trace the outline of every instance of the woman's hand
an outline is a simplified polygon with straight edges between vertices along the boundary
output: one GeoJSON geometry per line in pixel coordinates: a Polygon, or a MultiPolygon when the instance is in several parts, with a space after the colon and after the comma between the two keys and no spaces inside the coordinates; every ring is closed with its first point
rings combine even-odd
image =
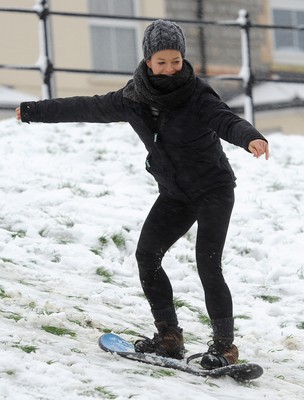
{"type": "Polygon", "coordinates": [[[269,158],[269,147],[267,142],[263,140],[259,139],[258,139],[251,141],[249,144],[248,149],[254,156],[255,157],[259,158],[261,155],[265,154],[265,159],[268,160],[269,158]]]}
{"type": "Polygon", "coordinates": [[[19,106],[15,111],[16,111],[16,118],[17,120],[21,120],[21,111],[19,106]]]}

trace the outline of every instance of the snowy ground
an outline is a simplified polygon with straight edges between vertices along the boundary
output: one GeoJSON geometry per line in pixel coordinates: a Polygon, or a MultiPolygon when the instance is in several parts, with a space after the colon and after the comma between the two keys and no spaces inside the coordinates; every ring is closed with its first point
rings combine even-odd
{"type": "MultiPolygon", "coordinates": [[[[234,296],[236,320],[236,342],[240,349],[240,358],[260,363],[266,371],[259,380],[242,385],[227,377],[219,380],[201,378],[120,359],[98,349],[97,341],[102,332],[112,331],[134,335],[140,333],[150,335],[154,329],[148,306],[141,292],[134,255],[137,240],[142,223],[157,194],[153,180],[144,170],[145,150],[130,127],[124,124],[109,125],[77,124],[60,125],[20,124],[13,120],[0,122],[0,248],[0,353],[0,399],[16,400],[143,399],[149,399],[257,400],[302,399],[304,390],[304,261],[303,256],[304,234],[304,137],[269,135],[272,156],[269,161],[255,159],[241,149],[225,144],[226,151],[238,177],[235,208],[224,255],[224,271],[234,296]]],[[[184,329],[187,350],[192,353],[204,350],[210,334],[201,288],[195,271],[194,250],[195,226],[171,249],[164,263],[173,283],[180,322],[184,329]]]]}

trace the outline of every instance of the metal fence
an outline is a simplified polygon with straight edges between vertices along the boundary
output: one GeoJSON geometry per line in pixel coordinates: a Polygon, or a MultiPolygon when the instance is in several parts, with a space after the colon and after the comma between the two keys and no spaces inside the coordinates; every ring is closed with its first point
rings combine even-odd
{"type": "MultiPolygon", "coordinates": [[[[48,0],[38,0],[35,7],[31,9],[17,8],[0,8],[0,12],[9,13],[13,13],[36,14],[39,19],[40,29],[40,35],[39,39],[40,47],[40,51],[39,64],[27,66],[23,65],[10,65],[0,64],[0,69],[21,70],[28,70],[40,72],[42,79],[42,92],[44,98],[53,98],[55,93],[54,78],[56,72],[87,74],[101,74],[132,75],[132,71],[116,71],[89,69],[65,68],[56,67],[53,63],[50,50],[52,47],[52,33],[50,27],[49,20],[50,16],[62,16],[74,18],[89,18],[112,19],[129,20],[149,22],[157,18],[135,17],[130,17],[99,14],[64,12],[53,11],[49,9],[48,0]]],[[[176,23],[187,24],[201,28],[208,25],[212,25],[222,27],[229,26],[240,30],[242,53],[241,68],[239,74],[233,75],[210,76],[202,73],[200,76],[207,79],[242,81],[245,98],[243,110],[246,119],[254,124],[254,117],[255,107],[252,94],[253,85],[260,82],[304,83],[304,78],[275,79],[255,77],[252,69],[251,56],[251,47],[250,34],[252,29],[260,29],[267,30],[271,29],[296,30],[304,30],[304,25],[300,26],[269,25],[263,24],[256,24],[251,21],[246,10],[240,10],[238,17],[234,20],[216,21],[181,19],[175,19],[176,23]]],[[[295,107],[300,104],[294,104],[295,107]]]]}

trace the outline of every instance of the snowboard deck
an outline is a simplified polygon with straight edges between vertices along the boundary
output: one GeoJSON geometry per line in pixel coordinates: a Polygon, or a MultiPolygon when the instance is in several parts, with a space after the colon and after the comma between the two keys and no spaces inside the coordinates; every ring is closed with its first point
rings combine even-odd
{"type": "Polygon", "coordinates": [[[181,361],[176,359],[168,358],[148,353],[139,353],[135,352],[134,345],[120,336],[112,333],[108,333],[101,336],[98,343],[100,348],[104,351],[114,353],[122,357],[132,360],[156,366],[182,371],[196,376],[217,378],[225,376],[229,376],[238,381],[247,381],[257,379],[263,374],[263,370],[260,365],[253,363],[234,364],[211,370],[207,370],[197,367],[189,365],[185,361],[181,361]]]}

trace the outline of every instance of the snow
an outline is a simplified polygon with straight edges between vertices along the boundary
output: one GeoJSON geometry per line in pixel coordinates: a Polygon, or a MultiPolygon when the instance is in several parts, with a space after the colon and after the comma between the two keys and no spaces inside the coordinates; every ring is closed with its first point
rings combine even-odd
{"type": "MultiPolygon", "coordinates": [[[[285,103],[291,102],[295,100],[304,100],[304,84],[294,83],[271,82],[267,82],[253,87],[253,96],[255,104],[258,105],[278,103],[287,102],[285,103]]],[[[235,107],[240,106],[244,104],[244,95],[242,94],[228,101],[229,107],[235,107]]]]}
{"type": "MultiPolygon", "coordinates": [[[[224,253],[223,268],[234,297],[236,324],[236,343],[239,347],[241,360],[256,362],[263,366],[265,372],[261,379],[242,385],[228,377],[217,380],[191,376],[185,373],[137,363],[101,351],[97,346],[98,337],[106,331],[112,331],[134,339],[138,333],[152,336],[154,328],[148,305],[141,292],[134,254],[136,243],[143,221],[157,194],[156,184],[144,169],[145,149],[127,124],[100,125],[94,124],[22,124],[12,120],[0,121],[0,204],[1,271],[0,292],[0,399],[25,400],[144,399],[197,399],[210,400],[303,399],[304,297],[303,291],[304,267],[303,254],[304,232],[304,183],[303,166],[304,138],[299,136],[268,135],[272,155],[269,161],[254,158],[243,150],[224,143],[225,149],[238,178],[235,207],[224,253]]],[[[195,226],[169,252],[163,263],[173,283],[180,324],[184,330],[188,354],[205,350],[211,333],[203,318],[206,314],[201,287],[195,269],[194,252],[195,226]]]]}
{"type": "Polygon", "coordinates": [[[19,92],[12,88],[5,86],[1,86],[0,84],[0,104],[1,106],[12,107],[16,107],[23,101],[27,101],[31,100],[33,101],[36,99],[32,96],[34,95],[27,94],[23,92],[19,92]]]}

